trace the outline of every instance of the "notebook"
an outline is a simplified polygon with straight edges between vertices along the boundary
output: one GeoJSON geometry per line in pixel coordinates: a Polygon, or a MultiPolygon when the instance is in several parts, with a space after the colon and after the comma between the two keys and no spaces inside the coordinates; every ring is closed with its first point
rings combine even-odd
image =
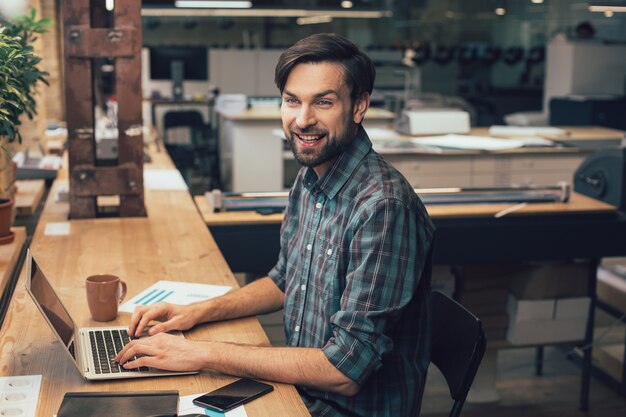
{"type": "MultiPolygon", "coordinates": [[[[177,375],[192,374],[198,372],[175,372],[143,367],[133,370],[127,370],[112,361],[116,354],[129,340],[126,326],[118,326],[78,328],[29,250],[26,261],[27,270],[26,289],[29,294],[69,356],[81,375],[88,380],[102,380],[177,375]]],[[[179,337],[183,337],[182,333],[178,333],[179,337]]]]}

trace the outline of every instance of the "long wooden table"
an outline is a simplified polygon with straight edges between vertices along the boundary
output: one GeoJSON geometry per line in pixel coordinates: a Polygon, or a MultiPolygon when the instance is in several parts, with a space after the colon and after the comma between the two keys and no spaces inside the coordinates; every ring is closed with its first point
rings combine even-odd
{"type": "MultiPolygon", "coordinates": [[[[68,203],[56,201],[56,195],[62,181],[58,180],[53,186],[36,231],[30,248],[79,327],[100,324],[91,320],[86,301],[84,279],[89,275],[99,273],[116,274],[126,280],[130,297],[157,281],[163,279],[178,281],[238,286],[233,275],[214,240],[207,229],[187,191],[166,191],[146,190],[145,197],[148,216],[144,218],[107,218],[69,221],[69,234],[64,236],[45,234],[51,223],[67,222],[68,203]]],[[[37,416],[48,417],[56,413],[66,391],[110,391],[179,390],[181,395],[204,393],[233,381],[234,377],[204,370],[199,375],[126,380],[92,383],[86,381],[80,376],[23,288],[24,278],[22,273],[6,316],[0,335],[0,367],[3,375],[43,375],[37,416]]],[[[225,322],[203,325],[187,333],[187,337],[193,340],[225,341],[265,346],[270,343],[255,317],[225,322]]],[[[305,416],[309,414],[295,388],[290,385],[272,383],[275,388],[273,392],[246,405],[248,416],[305,416]]],[[[171,168],[171,164],[164,155],[155,154],[152,165],[171,168]]],[[[126,325],[131,315],[121,312],[113,324],[126,325]]]]}

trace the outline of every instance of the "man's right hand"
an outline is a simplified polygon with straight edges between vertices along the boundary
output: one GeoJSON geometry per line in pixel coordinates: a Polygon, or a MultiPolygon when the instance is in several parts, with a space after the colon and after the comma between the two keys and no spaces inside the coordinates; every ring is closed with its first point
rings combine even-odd
{"type": "Polygon", "coordinates": [[[128,334],[132,337],[137,337],[141,336],[144,330],[153,319],[162,322],[149,328],[148,333],[149,335],[176,330],[187,330],[196,325],[199,318],[196,305],[175,305],[164,302],[160,302],[149,306],[137,307],[132,315],[128,331],[128,334]]]}

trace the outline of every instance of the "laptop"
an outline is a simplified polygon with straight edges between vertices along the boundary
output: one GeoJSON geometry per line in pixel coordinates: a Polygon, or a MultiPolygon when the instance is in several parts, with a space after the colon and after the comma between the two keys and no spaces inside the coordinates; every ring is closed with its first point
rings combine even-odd
{"type": "MultiPolygon", "coordinates": [[[[78,328],[29,250],[27,254],[26,264],[27,268],[26,289],[29,294],[69,356],[81,375],[88,380],[104,380],[194,374],[198,372],[175,372],[143,367],[133,370],[126,370],[112,360],[116,355],[130,340],[125,326],[115,326],[78,328]]],[[[183,338],[182,332],[176,334],[183,338]]]]}

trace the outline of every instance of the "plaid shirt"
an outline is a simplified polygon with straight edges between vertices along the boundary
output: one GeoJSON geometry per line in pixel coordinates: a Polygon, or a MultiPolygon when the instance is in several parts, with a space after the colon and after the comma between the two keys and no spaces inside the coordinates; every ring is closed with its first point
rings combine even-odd
{"type": "Polygon", "coordinates": [[[328,359],[336,368],[362,387],[354,398],[298,386],[303,399],[314,416],[418,416],[430,354],[429,273],[422,279],[435,230],[421,202],[405,179],[375,152],[364,130],[360,129],[354,140],[320,180],[311,168],[302,168],[290,193],[289,203],[281,230],[281,250],[277,264],[268,274],[285,294],[284,314],[286,341],[289,346],[321,348],[328,359]]]}

